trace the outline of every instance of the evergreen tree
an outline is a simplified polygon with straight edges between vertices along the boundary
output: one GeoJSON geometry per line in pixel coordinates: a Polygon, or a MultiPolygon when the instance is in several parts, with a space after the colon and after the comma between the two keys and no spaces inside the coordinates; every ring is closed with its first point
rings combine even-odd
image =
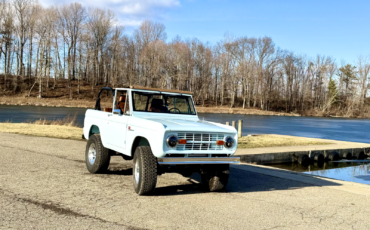
{"type": "Polygon", "coordinates": [[[358,73],[354,70],[358,67],[354,66],[350,65],[352,64],[347,64],[347,65],[342,67],[339,69],[340,73],[339,75],[341,76],[343,82],[346,84],[345,93],[346,95],[348,92],[349,89],[351,92],[351,87],[353,79],[354,80],[356,80],[356,73],[358,73]]]}
{"type": "Polygon", "coordinates": [[[330,78],[328,86],[328,99],[331,100],[332,100],[333,104],[336,100],[337,102],[338,96],[337,97],[338,92],[337,87],[335,81],[331,78],[330,78]]]}

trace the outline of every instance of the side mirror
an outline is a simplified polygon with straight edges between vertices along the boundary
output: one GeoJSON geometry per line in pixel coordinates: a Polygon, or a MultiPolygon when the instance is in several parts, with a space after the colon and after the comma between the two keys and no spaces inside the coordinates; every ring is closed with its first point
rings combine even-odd
{"type": "Polygon", "coordinates": [[[113,111],[113,115],[114,114],[120,115],[121,114],[121,110],[119,109],[114,109],[113,111]]]}

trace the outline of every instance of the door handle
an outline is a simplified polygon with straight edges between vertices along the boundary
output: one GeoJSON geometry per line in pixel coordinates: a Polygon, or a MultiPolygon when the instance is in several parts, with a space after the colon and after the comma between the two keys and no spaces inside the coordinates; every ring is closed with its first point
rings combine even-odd
{"type": "Polygon", "coordinates": [[[108,117],[111,117],[112,115],[113,114],[108,114],[108,117]]]}

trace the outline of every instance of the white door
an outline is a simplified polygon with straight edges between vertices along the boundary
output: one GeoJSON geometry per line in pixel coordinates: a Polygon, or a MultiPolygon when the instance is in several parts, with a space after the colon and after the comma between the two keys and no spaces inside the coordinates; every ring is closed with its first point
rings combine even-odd
{"type": "MultiPolygon", "coordinates": [[[[109,119],[109,126],[108,124],[110,134],[109,137],[108,142],[111,147],[112,145],[112,149],[121,153],[125,153],[126,147],[126,137],[128,126],[127,128],[128,121],[130,117],[130,112],[117,114],[113,113],[114,111],[110,114],[109,119]]],[[[113,109],[119,109],[116,104],[119,99],[119,97],[122,93],[126,93],[127,95],[127,91],[117,90],[116,89],[116,94],[113,106],[113,109]]],[[[127,103],[129,102],[127,97],[127,103]]]]}

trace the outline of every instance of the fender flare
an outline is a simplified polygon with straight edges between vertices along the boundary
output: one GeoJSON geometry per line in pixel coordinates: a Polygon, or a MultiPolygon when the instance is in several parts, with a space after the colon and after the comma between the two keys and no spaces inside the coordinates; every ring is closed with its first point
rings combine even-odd
{"type": "Polygon", "coordinates": [[[88,139],[89,139],[91,135],[96,134],[100,134],[100,130],[98,126],[99,125],[92,124],[90,127],[88,135],[88,139]]]}
{"type": "Polygon", "coordinates": [[[131,157],[134,157],[135,151],[137,147],[142,146],[147,146],[151,147],[149,139],[147,137],[139,135],[138,135],[133,139],[135,140],[131,143],[131,147],[130,154],[131,152],[131,157]]]}

